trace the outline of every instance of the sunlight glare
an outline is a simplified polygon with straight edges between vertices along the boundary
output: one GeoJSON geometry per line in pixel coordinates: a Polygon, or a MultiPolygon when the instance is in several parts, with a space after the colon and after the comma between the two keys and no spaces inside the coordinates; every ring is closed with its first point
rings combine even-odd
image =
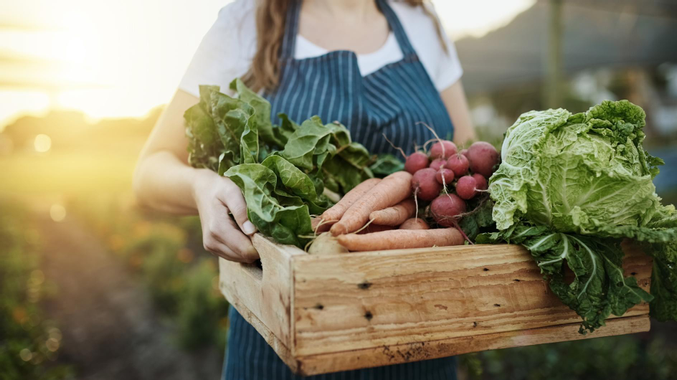
{"type": "MultiPolygon", "coordinates": [[[[0,63],[0,83],[19,83],[19,87],[0,87],[0,95],[4,92],[36,91],[49,94],[55,102],[47,105],[41,98],[29,105],[24,102],[4,102],[0,116],[0,129],[16,115],[47,107],[74,109],[82,111],[92,118],[117,117],[137,117],[145,115],[149,110],[170,100],[201,39],[213,24],[220,9],[233,0],[203,0],[199,2],[151,0],[121,0],[114,2],[93,2],[89,0],[68,0],[66,4],[45,0],[22,0],[20,5],[12,5],[3,11],[3,20],[18,25],[31,25],[31,28],[0,28],[0,51],[27,61],[32,64],[0,63]]],[[[517,14],[534,4],[535,0],[477,0],[472,2],[455,0],[433,0],[437,12],[446,30],[456,39],[466,36],[480,36],[511,21],[517,14]]]]}
{"type": "Polygon", "coordinates": [[[472,1],[448,0],[433,0],[434,5],[442,23],[447,31],[453,39],[458,39],[469,36],[476,37],[480,37],[495,29],[508,24],[515,16],[524,11],[536,3],[536,0],[476,0],[472,1]]]}
{"type": "Polygon", "coordinates": [[[34,147],[36,152],[41,153],[45,153],[49,151],[51,147],[52,143],[52,142],[51,138],[47,135],[43,134],[39,134],[35,137],[34,142],[34,147]]]}
{"type": "Polygon", "coordinates": [[[64,206],[60,204],[53,204],[50,209],[50,218],[55,222],[59,222],[63,221],[66,217],[67,213],[66,210],[64,206]]]}

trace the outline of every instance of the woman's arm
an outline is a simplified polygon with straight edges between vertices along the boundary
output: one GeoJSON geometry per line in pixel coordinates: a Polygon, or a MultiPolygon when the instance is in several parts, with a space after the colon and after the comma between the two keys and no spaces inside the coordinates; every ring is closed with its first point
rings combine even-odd
{"type": "Polygon", "coordinates": [[[458,146],[463,146],[477,139],[473,126],[465,94],[460,78],[457,82],[441,92],[441,97],[451,117],[454,127],[454,141],[458,146]]]}
{"type": "Polygon", "coordinates": [[[199,214],[203,232],[203,242],[205,249],[219,256],[232,261],[249,262],[259,258],[249,239],[241,230],[250,235],[255,232],[255,227],[247,220],[246,204],[238,187],[231,181],[208,169],[194,169],[187,164],[188,154],[186,149],[188,142],[185,132],[183,113],[190,107],[198,102],[198,98],[179,89],[158,121],[143,149],[134,174],[133,187],[139,203],[158,210],[178,214],[199,214]],[[233,218],[228,215],[232,212],[233,218]]]}

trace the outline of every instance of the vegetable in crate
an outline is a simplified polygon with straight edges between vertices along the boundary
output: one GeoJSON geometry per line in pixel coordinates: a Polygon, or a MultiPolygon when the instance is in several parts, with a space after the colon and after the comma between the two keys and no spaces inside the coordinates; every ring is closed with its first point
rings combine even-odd
{"type": "Polygon", "coordinates": [[[662,206],[652,181],[662,161],[649,155],[643,148],[645,117],[643,110],[627,101],[606,101],[584,113],[574,114],[562,109],[526,112],[506,132],[501,152],[502,164],[490,179],[489,190],[494,201],[493,217],[500,232],[481,235],[478,242],[506,242],[522,244],[529,250],[548,279],[552,290],[584,319],[580,331],[599,329],[610,314],[621,315],[629,308],[643,301],[651,301],[651,314],[659,320],[675,320],[677,316],[677,215],[674,206],[662,206]],[[644,244],[645,251],[654,257],[654,267],[650,295],[640,288],[634,278],[623,276],[620,242],[624,238],[632,238],[644,244]],[[576,275],[574,281],[568,285],[563,274],[566,266],[576,275]]]}
{"type": "Polygon", "coordinates": [[[370,251],[394,249],[423,248],[436,246],[441,247],[446,246],[459,245],[463,244],[464,239],[461,233],[457,229],[453,228],[425,229],[409,229],[391,230],[371,233],[362,235],[358,234],[347,234],[338,236],[337,238],[340,244],[351,251],[370,251]]]}
{"type": "MultiPolygon", "coordinates": [[[[314,117],[298,125],[281,113],[282,124],[278,127],[270,123],[270,103],[250,90],[238,79],[231,83],[230,88],[237,93],[237,97],[231,97],[219,92],[219,86],[201,86],[199,103],[187,110],[184,116],[187,124],[186,133],[189,139],[189,163],[195,167],[208,168],[228,177],[240,187],[246,200],[249,219],[261,232],[280,243],[303,247],[312,233],[310,213],[321,214],[332,204],[323,193],[325,186],[335,192],[346,192],[372,176],[368,166],[373,159],[362,145],[352,142],[348,131],[344,126],[334,123],[323,125],[319,118],[314,117]]],[[[382,163],[385,171],[397,164],[391,159],[388,166],[382,163]]]]}

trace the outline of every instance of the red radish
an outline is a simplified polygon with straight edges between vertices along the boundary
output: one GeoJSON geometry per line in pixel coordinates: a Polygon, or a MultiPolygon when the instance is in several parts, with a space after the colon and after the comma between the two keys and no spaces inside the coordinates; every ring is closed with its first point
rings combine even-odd
{"type": "Polygon", "coordinates": [[[445,185],[449,185],[454,179],[454,173],[452,170],[445,168],[441,168],[441,169],[437,171],[435,179],[441,184],[445,185]]]}
{"type": "Polygon", "coordinates": [[[429,168],[425,168],[416,172],[413,177],[411,183],[412,190],[417,198],[427,201],[433,200],[440,192],[442,188],[441,184],[437,182],[435,178],[436,174],[436,170],[429,168]]]}
{"type": "Polygon", "coordinates": [[[446,168],[451,169],[454,173],[457,178],[467,173],[469,168],[469,161],[466,157],[461,154],[455,154],[448,158],[446,165],[446,168]]]}
{"type": "Polygon", "coordinates": [[[478,190],[487,190],[488,187],[486,178],[480,174],[476,173],[471,176],[476,180],[477,185],[476,186],[478,190]]]}
{"type": "Polygon", "coordinates": [[[430,228],[428,224],[423,219],[419,218],[410,218],[400,225],[399,229],[407,229],[411,230],[422,229],[428,229],[430,228]]]}
{"type": "Polygon", "coordinates": [[[470,168],[473,173],[478,173],[484,176],[485,178],[489,178],[493,172],[493,167],[499,163],[499,154],[495,148],[489,143],[480,141],[472,144],[468,149],[467,157],[470,162],[470,168]]]}
{"type": "Polygon", "coordinates": [[[427,167],[428,167],[429,160],[427,156],[422,152],[415,152],[407,157],[405,162],[404,169],[412,175],[418,171],[427,167]]]}
{"type": "Polygon", "coordinates": [[[461,154],[467,157],[468,151],[468,149],[463,149],[461,152],[461,154]]]}
{"type": "Polygon", "coordinates": [[[439,225],[447,227],[453,226],[456,224],[458,216],[466,212],[466,205],[464,201],[455,194],[442,194],[433,201],[430,208],[432,216],[439,225]]]}
{"type": "Polygon", "coordinates": [[[458,196],[466,200],[472,199],[476,194],[477,186],[477,182],[474,177],[470,176],[463,176],[457,181],[456,186],[456,192],[458,196]]]}
{"type": "Polygon", "coordinates": [[[451,141],[444,140],[440,140],[432,145],[430,152],[430,158],[441,158],[445,159],[457,153],[457,148],[455,144],[451,141]]]}
{"type": "Polygon", "coordinates": [[[446,160],[444,159],[438,158],[436,159],[435,159],[431,162],[429,167],[437,171],[441,168],[446,164],[446,160]]]}

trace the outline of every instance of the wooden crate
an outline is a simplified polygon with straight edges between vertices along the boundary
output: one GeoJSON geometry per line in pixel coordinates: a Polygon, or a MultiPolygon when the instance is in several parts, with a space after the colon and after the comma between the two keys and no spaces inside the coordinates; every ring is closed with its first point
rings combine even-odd
{"type": "MultiPolygon", "coordinates": [[[[579,335],[580,318],[552,294],[529,253],[521,247],[512,245],[479,245],[311,256],[295,247],[277,245],[257,234],[253,243],[260,254],[263,268],[220,260],[221,290],[229,301],[257,330],[291,369],[298,374],[310,375],[416,361],[487,350],[643,332],[650,329],[648,304],[637,305],[622,316],[609,319],[606,326],[588,335],[579,335]]],[[[624,270],[635,275],[640,285],[649,290],[652,260],[629,244],[625,244],[624,270]]]]}

